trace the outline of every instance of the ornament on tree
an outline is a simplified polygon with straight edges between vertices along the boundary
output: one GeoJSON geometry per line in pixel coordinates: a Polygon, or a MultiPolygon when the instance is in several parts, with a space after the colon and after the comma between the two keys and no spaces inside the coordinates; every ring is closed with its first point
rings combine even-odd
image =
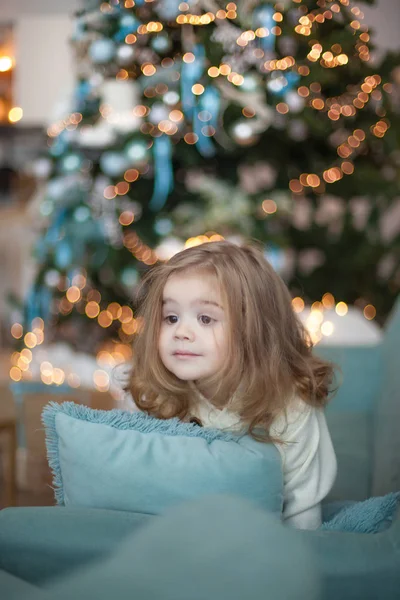
{"type": "Polygon", "coordinates": [[[95,64],[102,64],[110,62],[114,58],[116,51],[116,47],[113,41],[108,39],[99,39],[94,41],[93,41],[89,49],[89,53],[90,57],[95,64]]]}
{"type": "Polygon", "coordinates": [[[171,50],[172,44],[170,39],[167,35],[163,34],[158,34],[151,42],[151,46],[155,52],[162,55],[165,54],[171,50]]]}
{"type": "Polygon", "coordinates": [[[130,167],[140,165],[147,162],[148,158],[148,150],[146,141],[140,139],[131,141],[124,147],[124,152],[128,160],[130,167]]]}
{"type": "Polygon", "coordinates": [[[116,56],[118,64],[122,66],[126,66],[130,65],[133,61],[135,52],[133,46],[123,44],[117,48],[116,52],[116,56]]]}
{"type": "Polygon", "coordinates": [[[100,159],[100,165],[103,172],[107,175],[111,177],[116,177],[122,175],[129,166],[129,160],[127,156],[121,153],[114,151],[110,151],[103,153],[100,159]]]}
{"type": "Polygon", "coordinates": [[[254,164],[241,164],[238,171],[240,186],[247,194],[256,194],[262,191],[270,190],[275,184],[277,173],[275,169],[267,162],[258,161],[254,164]]]}

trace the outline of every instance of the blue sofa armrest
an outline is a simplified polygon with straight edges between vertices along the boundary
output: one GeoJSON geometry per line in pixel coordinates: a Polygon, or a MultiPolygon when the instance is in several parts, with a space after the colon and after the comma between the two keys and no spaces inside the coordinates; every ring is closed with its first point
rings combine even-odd
{"type": "Polygon", "coordinates": [[[125,537],[138,529],[150,519],[149,515],[134,513],[72,507],[20,507],[0,510],[0,569],[34,585],[41,585],[65,575],[86,564],[110,553],[125,537]]]}

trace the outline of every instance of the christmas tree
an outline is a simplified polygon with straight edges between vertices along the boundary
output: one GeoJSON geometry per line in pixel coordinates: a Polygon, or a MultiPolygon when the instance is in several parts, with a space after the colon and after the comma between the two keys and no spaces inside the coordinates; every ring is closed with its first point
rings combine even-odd
{"type": "Polygon", "coordinates": [[[371,40],[360,9],[349,0],[302,0],[221,2],[216,0],[108,0],[86,0],[77,16],[73,43],[77,59],[77,86],[68,113],[49,128],[48,185],[41,209],[48,225],[36,249],[38,274],[25,308],[25,327],[15,323],[12,334],[31,348],[43,340],[43,323],[48,323],[46,338],[64,339],[95,353],[113,339],[127,346],[137,328],[132,302],[134,289],[143,272],[181,248],[222,237],[255,238],[265,243],[267,257],[286,280],[295,298],[294,306],[297,311],[307,302],[340,300],[364,307],[367,318],[385,319],[400,288],[399,233],[393,226],[395,199],[399,192],[398,116],[394,110],[396,86],[393,76],[398,57],[389,55],[379,67],[370,63],[371,40]]]}

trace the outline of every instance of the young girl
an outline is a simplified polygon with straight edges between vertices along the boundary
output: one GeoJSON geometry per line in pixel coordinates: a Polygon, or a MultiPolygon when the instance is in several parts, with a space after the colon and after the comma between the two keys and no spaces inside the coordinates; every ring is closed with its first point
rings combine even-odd
{"type": "Polygon", "coordinates": [[[330,491],[336,475],[336,459],[323,411],[328,395],[333,372],[331,365],[314,356],[305,331],[292,309],[291,298],[286,286],[257,248],[222,241],[208,243],[182,251],[167,262],[153,269],[146,279],[147,293],[142,308],[143,326],[134,343],[134,368],[131,376],[130,391],[139,409],[158,418],[165,419],[175,417],[204,426],[249,434],[262,442],[275,444],[282,457],[284,488],[283,520],[297,528],[314,529],[321,524],[321,501],[330,491]]]}

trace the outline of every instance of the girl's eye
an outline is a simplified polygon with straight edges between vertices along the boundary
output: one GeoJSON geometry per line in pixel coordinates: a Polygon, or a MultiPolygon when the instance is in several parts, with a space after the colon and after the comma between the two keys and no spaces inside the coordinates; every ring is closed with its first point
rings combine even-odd
{"type": "Polygon", "coordinates": [[[211,323],[216,320],[206,315],[201,315],[199,318],[202,324],[207,325],[211,324],[211,323]]]}
{"type": "Polygon", "coordinates": [[[164,321],[169,324],[175,324],[177,322],[178,318],[176,315],[169,315],[164,318],[164,321]]]}

